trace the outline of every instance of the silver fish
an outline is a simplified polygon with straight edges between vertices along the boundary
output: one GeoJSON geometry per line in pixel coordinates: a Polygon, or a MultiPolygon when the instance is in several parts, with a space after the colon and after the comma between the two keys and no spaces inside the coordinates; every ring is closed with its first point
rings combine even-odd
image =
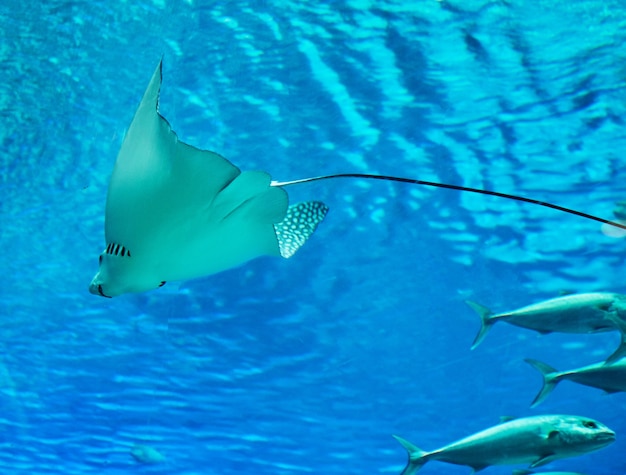
{"type": "Polygon", "coordinates": [[[130,453],[134,459],[138,462],[145,464],[155,464],[160,463],[165,461],[165,458],[162,454],[152,447],[145,445],[140,444],[136,444],[131,448],[130,453]]]}
{"type": "Polygon", "coordinates": [[[579,416],[563,415],[543,415],[517,419],[497,425],[430,452],[423,451],[411,443],[400,437],[393,435],[408,452],[409,460],[401,475],[413,475],[426,463],[432,460],[436,460],[453,464],[470,466],[476,472],[492,465],[502,465],[528,463],[531,468],[542,466],[555,460],[579,455],[605,447],[615,441],[615,433],[605,425],[595,420],[579,416]]]}
{"type": "Polygon", "coordinates": [[[626,295],[606,292],[567,295],[540,302],[511,311],[495,314],[488,308],[472,301],[465,301],[481,317],[481,328],[474,341],[471,348],[476,348],[482,341],[493,324],[499,321],[503,321],[521,327],[537,331],[543,334],[554,332],[575,333],[591,333],[611,331],[617,330],[621,332],[621,342],[617,350],[608,358],[607,362],[613,362],[626,355],[626,295]]]}
{"type": "Polygon", "coordinates": [[[622,392],[626,392],[626,358],[612,364],[608,365],[603,362],[565,371],[560,372],[554,368],[540,361],[532,359],[525,359],[525,361],[539,371],[543,377],[543,387],[532,402],[531,407],[534,407],[541,403],[554,389],[559,382],[565,380],[569,380],[584,385],[601,389],[609,393],[622,392]]]}

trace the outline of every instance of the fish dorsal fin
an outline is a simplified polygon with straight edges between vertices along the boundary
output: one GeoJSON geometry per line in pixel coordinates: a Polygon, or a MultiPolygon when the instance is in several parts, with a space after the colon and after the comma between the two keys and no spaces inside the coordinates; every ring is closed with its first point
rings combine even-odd
{"type": "Polygon", "coordinates": [[[500,416],[499,421],[500,424],[506,423],[514,420],[518,418],[517,417],[508,415],[502,415],[504,416],[500,416]]]}
{"type": "Polygon", "coordinates": [[[285,217],[281,222],[274,225],[274,227],[278,241],[281,255],[285,258],[291,257],[306,241],[314,232],[318,225],[324,218],[328,211],[328,207],[322,202],[313,201],[300,203],[290,206],[285,217]]]}

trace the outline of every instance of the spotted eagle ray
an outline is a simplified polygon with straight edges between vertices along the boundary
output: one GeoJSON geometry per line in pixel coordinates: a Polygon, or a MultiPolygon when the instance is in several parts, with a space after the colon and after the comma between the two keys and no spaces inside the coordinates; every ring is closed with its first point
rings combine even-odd
{"type": "Polygon", "coordinates": [[[162,60],[156,68],[127,132],[117,158],[108,188],[105,216],[105,249],[99,257],[99,270],[88,287],[91,293],[107,297],[157,288],[172,280],[184,280],[218,273],[264,255],[290,257],[304,244],[327,214],[328,208],[323,202],[313,201],[289,205],[285,186],[333,178],[358,178],[393,181],[479,193],[541,205],[626,229],[625,225],[538,200],[498,192],[392,176],[351,173],[320,176],[282,182],[272,181],[269,174],[261,171],[242,171],[219,154],[196,148],[180,141],[165,118],[159,114],[159,97],[162,80],[162,60]]]}

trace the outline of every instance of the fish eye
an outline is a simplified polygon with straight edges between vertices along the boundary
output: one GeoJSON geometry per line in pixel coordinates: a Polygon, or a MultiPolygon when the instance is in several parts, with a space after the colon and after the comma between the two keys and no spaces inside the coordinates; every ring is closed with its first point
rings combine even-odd
{"type": "Polygon", "coordinates": [[[598,427],[596,423],[592,421],[585,421],[584,420],[583,425],[588,428],[597,429],[598,427]]]}

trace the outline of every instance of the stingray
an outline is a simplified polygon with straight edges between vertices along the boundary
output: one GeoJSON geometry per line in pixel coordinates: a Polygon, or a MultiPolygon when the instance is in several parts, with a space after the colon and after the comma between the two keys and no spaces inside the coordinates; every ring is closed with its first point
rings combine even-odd
{"type": "Polygon", "coordinates": [[[285,187],[303,183],[334,178],[354,178],[384,180],[485,194],[545,206],[626,229],[624,225],[566,208],[532,199],[498,192],[392,176],[352,173],[319,176],[283,182],[273,181],[268,173],[261,171],[242,171],[225,158],[211,151],[202,150],[181,142],[165,118],[159,114],[159,97],[162,80],[162,60],[156,68],[122,143],[109,184],[105,214],[105,248],[99,258],[99,270],[90,284],[90,293],[106,297],[155,289],[169,281],[184,280],[210,275],[235,267],[260,256],[281,256],[288,259],[304,244],[327,214],[328,208],[323,202],[311,201],[290,205],[285,187]]]}

